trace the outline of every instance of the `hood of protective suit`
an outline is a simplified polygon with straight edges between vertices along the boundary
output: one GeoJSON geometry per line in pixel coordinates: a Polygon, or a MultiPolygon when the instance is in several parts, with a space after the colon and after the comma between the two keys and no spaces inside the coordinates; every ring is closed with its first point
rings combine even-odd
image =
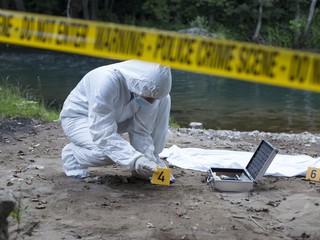
{"type": "Polygon", "coordinates": [[[115,68],[120,71],[126,80],[127,85],[130,91],[135,93],[144,97],[148,97],[152,98],[159,99],[163,98],[168,95],[171,89],[172,81],[171,72],[170,67],[164,66],[158,64],[135,60],[129,60],[116,64],[115,63],[115,68]]]}

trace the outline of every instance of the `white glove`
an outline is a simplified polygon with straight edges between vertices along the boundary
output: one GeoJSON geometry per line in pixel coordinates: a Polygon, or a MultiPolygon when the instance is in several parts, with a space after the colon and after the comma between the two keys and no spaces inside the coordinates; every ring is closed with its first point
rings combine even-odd
{"type": "Polygon", "coordinates": [[[154,162],[144,157],[141,157],[137,159],[135,163],[135,171],[138,176],[138,177],[149,180],[152,176],[153,172],[157,172],[158,171],[157,169],[158,165],[154,162]]]}
{"type": "MultiPolygon", "coordinates": [[[[156,157],[157,164],[162,168],[168,168],[164,161],[158,157],[156,157]]],[[[175,181],[175,179],[173,175],[171,173],[170,176],[170,183],[174,183],[175,181]]]]}

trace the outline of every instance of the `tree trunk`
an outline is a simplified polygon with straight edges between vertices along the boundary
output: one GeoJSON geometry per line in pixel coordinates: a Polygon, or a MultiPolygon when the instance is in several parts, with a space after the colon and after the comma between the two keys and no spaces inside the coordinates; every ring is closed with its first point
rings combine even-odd
{"type": "Polygon", "coordinates": [[[105,13],[107,13],[107,19],[108,21],[108,16],[112,11],[114,4],[114,0],[106,0],[104,1],[105,13]]]}
{"type": "MultiPolygon", "coordinates": [[[[299,47],[300,43],[301,33],[301,28],[297,29],[294,33],[294,46],[295,48],[299,47]]],[[[296,11],[295,22],[298,23],[300,22],[300,4],[298,0],[296,3],[296,11]]]]}
{"type": "Polygon", "coordinates": [[[96,20],[98,19],[97,16],[98,8],[98,4],[97,0],[91,0],[90,2],[91,18],[92,20],[96,20]]]}
{"type": "Polygon", "coordinates": [[[254,35],[252,39],[255,42],[257,42],[260,34],[260,31],[262,23],[263,7],[262,1],[259,1],[259,12],[258,21],[256,27],[256,29],[254,35]]]}
{"type": "Polygon", "coordinates": [[[67,5],[67,17],[70,18],[71,18],[71,0],[68,0],[67,5]]]}
{"type": "Polygon", "coordinates": [[[87,0],[82,0],[82,4],[83,14],[84,19],[90,19],[89,11],[88,7],[89,8],[88,4],[90,2],[87,0]]]}
{"type": "Polygon", "coordinates": [[[310,27],[312,21],[315,8],[317,1],[318,0],[312,0],[310,6],[309,13],[307,21],[304,32],[304,38],[306,38],[310,27]]]}
{"type": "Polygon", "coordinates": [[[72,0],[71,3],[70,8],[71,6],[71,17],[75,18],[79,18],[81,16],[79,16],[80,14],[81,8],[82,10],[80,0],[72,0]]]}

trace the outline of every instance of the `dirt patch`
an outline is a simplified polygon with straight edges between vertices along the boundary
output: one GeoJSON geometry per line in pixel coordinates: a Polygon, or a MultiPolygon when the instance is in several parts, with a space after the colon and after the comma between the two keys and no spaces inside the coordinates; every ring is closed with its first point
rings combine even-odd
{"type": "Polygon", "coordinates": [[[36,125],[38,121],[28,118],[0,118],[0,142],[9,142],[13,140],[17,134],[26,133],[37,133],[36,125]]]}
{"type": "MultiPolygon", "coordinates": [[[[230,193],[216,192],[206,182],[206,173],[173,167],[172,169],[177,181],[168,187],[154,185],[131,177],[129,172],[115,165],[101,168],[90,168],[91,178],[80,180],[66,177],[62,170],[60,156],[61,150],[67,141],[58,122],[45,124],[25,119],[25,130],[19,119],[1,119],[1,138],[6,140],[0,142],[0,177],[3,188],[14,193],[20,206],[20,225],[14,217],[9,218],[11,239],[161,239],[269,239],[319,239],[320,199],[319,185],[297,178],[263,177],[262,181],[255,185],[252,191],[244,193],[230,193]]],[[[224,131],[181,129],[172,129],[169,135],[167,148],[174,144],[180,147],[196,147],[208,149],[223,149],[249,151],[254,151],[262,138],[268,140],[284,154],[305,154],[315,157],[319,156],[320,143],[318,134],[304,133],[298,134],[224,131]]]]}

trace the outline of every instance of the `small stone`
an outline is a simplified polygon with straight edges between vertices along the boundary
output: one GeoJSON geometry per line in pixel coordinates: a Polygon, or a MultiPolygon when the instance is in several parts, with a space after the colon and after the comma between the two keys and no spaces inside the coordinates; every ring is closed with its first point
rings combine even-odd
{"type": "Polygon", "coordinates": [[[47,207],[43,205],[39,205],[39,206],[34,207],[37,209],[45,209],[47,207]]]}
{"type": "Polygon", "coordinates": [[[199,122],[192,122],[188,125],[193,129],[202,129],[203,128],[203,124],[199,122]]]}
{"type": "Polygon", "coordinates": [[[155,226],[151,223],[147,223],[147,228],[155,228],[155,226]]]}

